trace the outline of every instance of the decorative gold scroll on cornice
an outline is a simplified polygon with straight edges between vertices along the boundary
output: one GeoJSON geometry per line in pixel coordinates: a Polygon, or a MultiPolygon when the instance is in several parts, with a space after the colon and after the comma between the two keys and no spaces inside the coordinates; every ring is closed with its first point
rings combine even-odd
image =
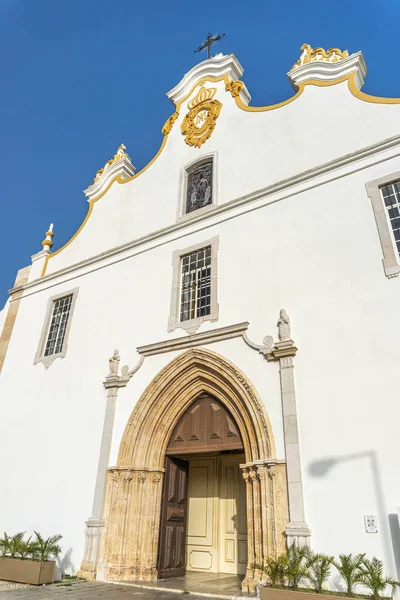
{"type": "Polygon", "coordinates": [[[189,110],[182,123],[181,128],[182,134],[186,136],[185,141],[189,146],[193,146],[199,148],[211,135],[215,127],[217,119],[221,111],[222,105],[218,100],[212,100],[216,92],[216,88],[205,88],[204,85],[201,85],[199,92],[187,105],[189,110]]]}
{"type": "Polygon", "coordinates": [[[241,91],[244,87],[244,82],[237,80],[233,81],[230,81],[226,84],[225,89],[226,91],[231,93],[232,97],[235,98],[239,96],[241,91]]]}
{"type": "Polygon", "coordinates": [[[179,114],[176,110],[167,120],[164,125],[162,129],[163,136],[164,135],[168,135],[172,129],[173,126],[179,115],[179,114]]]}
{"type": "Polygon", "coordinates": [[[130,160],[130,158],[126,152],[125,153],[126,147],[123,143],[118,148],[116,153],[113,157],[113,158],[107,161],[103,168],[102,168],[98,170],[94,179],[93,182],[96,183],[105,170],[111,165],[119,160],[123,159],[121,158],[126,158],[130,160]]]}
{"type": "MultiPolygon", "coordinates": [[[[273,111],[289,105],[301,96],[307,86],[330,87],[347,81],[350,93],[356,98],[361,101],[369,103],[387,105],[400,105],[400,98],[392,98],[373,96],[360,91],[355,82],[355,72],[350,73],[333,81],[322,81],[315,79],[311,79],[300,83],[298,87],[298,91],[288,99],[273,105],[261,106],[249,106],[244,103],[239,95],[234,98],[237,106],[240,110],[252,113],[273,111]]],[[[145,171],[154,164],[162,152],[166,145],[167,138],[165,134],[160,147],[149,163],[131,177],[123,179],[120,175],[116,175],[110,182],[106,189],[97,196],[90,200],[88,211],[83,221],[77,230],[67,242],[59,249],[46,257],[43,268],[41,273],[41,277],[45,277],[49,260],[54,258],[69,246],[77,237],[83,229],[88,221],[93,211],[94,204],[103,197],[114,183],[122,184],[126,184],[141,176],[145,171]]],[[[176,104],[177,112],[191,94],[196,86],[210,82],[214,83],[224,81],[226,86],[230,82],[229,76],[227,74],[216,77],[210,76],[202,78],[186,96],[176,104]]],[[[301,59],[292,67],[297,68],[301,59]]],[[[346,51],[342,53],[344,59],[346,51]]]]}
{"type": "Polygon", "coordinates": [[[347,50],[342,51],[338,48],[331,48],[326,51],[322,48],[318,47],[313,50],[309,44],[303,44],[302,48],[301,46],[302,53],[300,57],[293,66],[291,70],[293,70],[308,63],[313,62],[319,61],[333,63],[337,62],[343,59],[348,57],[349,55],[347,50]]]}

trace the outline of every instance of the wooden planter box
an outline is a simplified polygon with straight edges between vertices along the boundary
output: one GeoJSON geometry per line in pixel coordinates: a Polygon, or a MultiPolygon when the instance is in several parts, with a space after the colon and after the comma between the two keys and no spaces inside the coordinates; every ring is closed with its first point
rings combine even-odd
{"type": "Polygon", "coordinates": [[[52,583],[53,581],[55,566],[55,561],[36,561],[28,559],[24,559],[5,557],[0,557],[0,579],[10,581],[38,585],[52,583]]]}
{"type": "Polygon", "coordinates": [[[317,593],[314,591],[309,591],[305,590],[303,591],[293,590],[289,588],[280,589],[268,586],[260,586],[260,599],[263,600],[350,600],[345,596],[341,596],[317,593]]]}

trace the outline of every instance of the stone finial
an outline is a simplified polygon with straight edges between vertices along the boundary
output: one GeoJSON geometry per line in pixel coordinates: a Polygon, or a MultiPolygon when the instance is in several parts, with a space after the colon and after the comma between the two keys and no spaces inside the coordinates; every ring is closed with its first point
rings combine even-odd
{"type": "Polygon", "coordinates": [[[46,238],[42,241],[42,245],[45,250],[46,246],[49,251],[52,246],[53,246],[53,242],[52,239],[54,235],[53,230],[54,225],[51,223],[48,230],[45,234],[46,238]]]}
{"type": "Polygon", "coordinates": [[[109,362],[109,376],[118,376],[119,367],[120,359],[120,355],[118,349],[115,349],[112,357],[110,357],[109,362]]]}
{"type": "Polygon", "coordinates": [[[286,312],[284,308],[280,310],[280,315],[279,319],[277,323],[279,342],[287,341],[291,340],[290,321],[289,317],[286,312]]]}

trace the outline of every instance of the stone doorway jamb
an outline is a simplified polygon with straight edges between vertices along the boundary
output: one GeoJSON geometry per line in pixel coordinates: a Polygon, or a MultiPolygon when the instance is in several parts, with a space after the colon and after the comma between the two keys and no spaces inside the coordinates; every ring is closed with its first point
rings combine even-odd
{"type": "Polygon", "coordinates": [[[100,448],[94,495],[91,515],[85,523],[85,541],[84,554],[80,569],[76,575],[89,580],[95,580],[104,526],[103,512],[106,483],[110,456],[117,398],[119,389],[126,386],[127,384],[143,363],[144,356],[141,357],[137,366],[130,371],[128,366],[123,366],[119,375],[119,363],[120,359],[118,350],[115,350],[113,356],[109,359],[110,371],[103,383],[106,393],[106,404],[100,448]]]}

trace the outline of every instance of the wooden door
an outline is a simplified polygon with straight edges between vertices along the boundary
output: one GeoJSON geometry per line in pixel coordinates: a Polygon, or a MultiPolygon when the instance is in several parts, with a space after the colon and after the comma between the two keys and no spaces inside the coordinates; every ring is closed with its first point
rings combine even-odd
{"type": "Polygon", "coordinates": [[[245,574],[247,565],[247,526],[246,493],[245,485],[239,465],[244,462],[244,458],[220,456],[220,511],[219,515],[220,531],[220,573],[245,574]]]}
{"type": "Polygon", "coordinates": [[[165,464],[165,473],[163,489],[163,498],[161,510],[160,535],[158,558],[158,578],[164,578],[181,576],[185,574],[185,554],[187,507],[188,472],[188,462],[174,457],[166,457],[165,464]]]}
{"type": "Polygon", "coordinates": [[[217,457],[191,458],[189,462],[188,511],[187,542],[187,571],[219,572],[218,557],[218,544],[216,526],[218,515],[218,489],[216,472],[217,468],[217,457]]]}

